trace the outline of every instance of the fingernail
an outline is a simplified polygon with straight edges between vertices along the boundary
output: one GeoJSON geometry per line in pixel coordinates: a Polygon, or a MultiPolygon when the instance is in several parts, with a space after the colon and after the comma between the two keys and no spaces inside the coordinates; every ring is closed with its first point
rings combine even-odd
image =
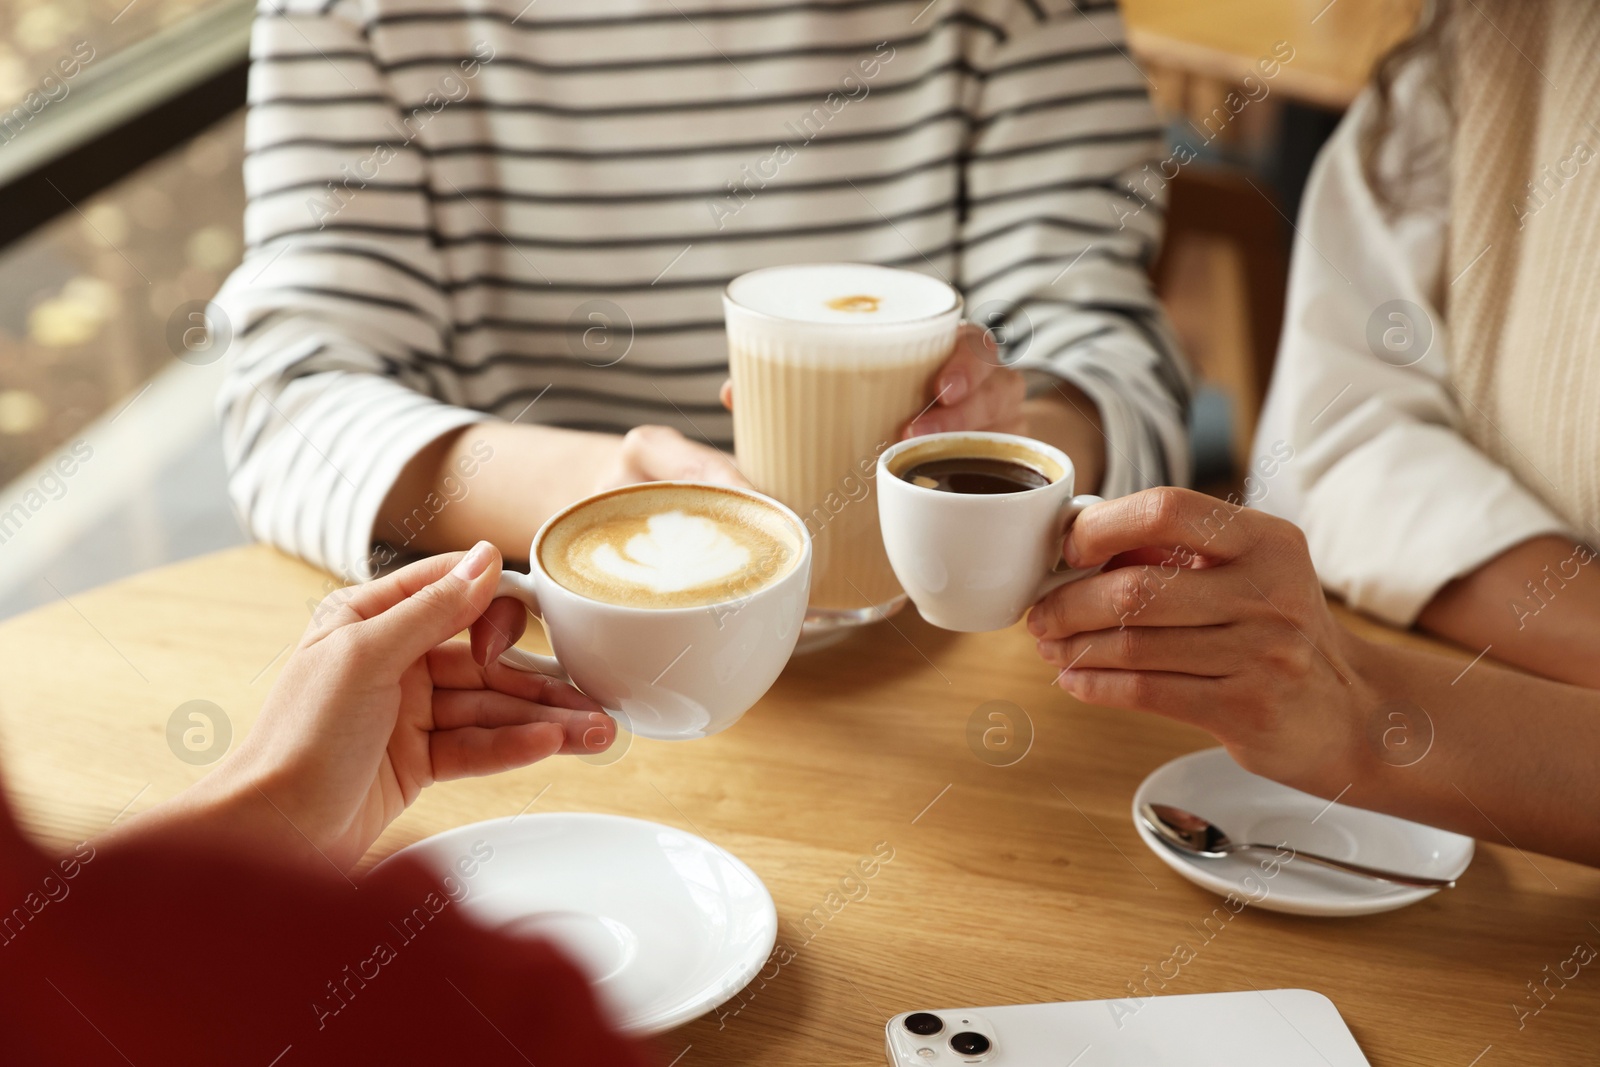
{"type": "Polygon", "coordinates": [[[486,541],[479,541],[473,547],[455,566],[450,573],[452,577],[465,581],[472,581],[483,574],[492,558],[494,549],[492,544],[486,541]]]}
{"type": "Polygon", "coordinates": [[[952,373],[946,377],[939,398],[941,403],[950,404],[960,401],[967,393],[969,386],[968,380],[964,374],[952,373]]]}
{"type": "Polygon", "coordinates": [[[613,721],[610,716],[600,712],[591,712],[589,716],[590,721],[600,724],[608,724],[613,721]]]}
{"type": "Polygon", "coordinates": [[[1032,612],[1027,621],[1027,628],[1030,633],[1037,638],[1042,636],[1045,630],[1045,626],[1043,618],[1041,614],[1037,612],[1032,612]]]}
{"type": "Polygon", "coordinates": [[[1076,569],[1082,566],[1081,558],[1072,540],[1069,537],[1064,540],[1063,547],[1063,559],[1069,567],[1076,569]]]}
{"type": "Polygon", "coordinates": [[[485,667],[497,660],[509,648],[509,644],[501,635],[497,634],[487,640],[483,659],[479,665],[485,667]]]}

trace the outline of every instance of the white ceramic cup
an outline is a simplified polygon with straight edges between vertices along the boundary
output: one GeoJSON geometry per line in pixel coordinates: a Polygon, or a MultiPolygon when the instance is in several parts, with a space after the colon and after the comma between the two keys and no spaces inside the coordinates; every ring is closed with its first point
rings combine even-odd
{"type": "Polygon", "coordinates": [[[958,431],[924,436],[897,443],[879,456],[876,475],[880,525],[889,560],[899,581],[925,620],[944,629],[965,632],[992,631],[1014,625],[1033,603],[1060,586],[1099,570],[1066,568],[1061,563],[1062,538],[1075,515],[1101,498],[1090,495],[1073,496],[1074,472],[1070,458],[1060,450],[1031,438],[999,433],[958,431]],[[1004,458],[1011,449],[1027,456],[1026,462],[1051,480],[1044,487],[1008,494],[960,494],[915,485],[900,476],[911,467],[931,459],[979,455],[1004,458]]]}
{"type": "Polygon", "coordinates": [[[625,487],[585,498],[551,517],[535,535],[529,552],[530,574],[503,571],[496,595],[518,598],[541,620],[555,656],[551,657],[512,648],[500,657],[506,665],[567,680],[604,707],[630,732],[652,739],[687,740],[715,734],[735,722],[766,693],[788,662],[802,628],[809,593],[811,543],[803,524],[790,509],[759,493],[719,486],[707,488],[748,496],[782,515],[794,531],[799,558],[788,572],[762,589],[714,604],[675,608],[631,606],[599,601],[580,595],[557,583],[540,563],[540,546],[549,529],[568,514],[606,496],[661,486],[693,489],[694,483],[668,482],[625,487]]]}

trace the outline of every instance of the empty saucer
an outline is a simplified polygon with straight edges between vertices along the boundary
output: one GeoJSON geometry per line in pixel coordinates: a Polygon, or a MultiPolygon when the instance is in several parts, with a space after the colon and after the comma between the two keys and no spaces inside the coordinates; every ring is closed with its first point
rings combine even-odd
{"type": "Polygon", "coordinates": [[[757,974],[776,943],[777,917],[771,894],[750,868],[727,851],[693,834],[639,819],[592,813],[539,813],[501,818],[459,827],[418,842],[394,854],[419,860],[451,889],[463,914],[480,925],[514,934],[540,935],[559,945],[588,976],[617,1026],[630,1033],[645,1035],[664,1031],[697,1017],[728,1000],[757,974]]]}
{"type": "Polygon", "coordinates": [[[1412,904],[1439,890],[1407,887],[1292,860],[1292,848],[1373,867],[1416,875],[1455,879],[1469,866],[1476,846],[1472,838],[1390,816],[1338,804],[1285,786],[1241,769],[1223,748],[1215,748],[1185,755],[1160,767],[1142,782],[1132,800],[1133,821],[1142,840],[1162,862],[1190,881],[1224,896],[1232,894],[1262,909],[1303,915],[1352,916],[1386,911],[1412,904]],[[1252,850],[1214,859],[1182,855],[1158,839],[1139,819],[1139,807],[1146,802],[1171,805],[1191,811],[1223,829],[1233,841],[1289,847],[1280,851],[1252,850]]]}

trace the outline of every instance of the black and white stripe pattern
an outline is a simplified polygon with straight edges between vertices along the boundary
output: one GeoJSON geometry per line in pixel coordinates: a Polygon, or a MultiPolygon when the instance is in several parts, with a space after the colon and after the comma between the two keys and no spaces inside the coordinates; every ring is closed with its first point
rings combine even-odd
{"type": "Polygon", "coordinates": [[[934,273],[956,284],[1034,373],[1036,389],[1066,378],[1097,401],[1109,436],[1107,494],[1185,478],[1187,378],[1144,272],[1159,237],[1161,210],[1133,189],[1161,145],[1142,76],[1126,56],[1114,4],[1053,0],[699,0],[699,7],[628,0],[263,0],[254,36],[246,167],[248,256],[218,297],[237,331],[222,406],[234,498],[255,535],[338,572],[365,577],[375,515],[409,457],[443,433],[486,416],[616,432],[656,422],[729,448],[732,422],[716,400],[727,366],[719,294],[729,280],[748,269],[784,262],[862,260],[934,273]],[[584,326],[610,320],[627,356],[590,357],[580,341],[584,326]]]}

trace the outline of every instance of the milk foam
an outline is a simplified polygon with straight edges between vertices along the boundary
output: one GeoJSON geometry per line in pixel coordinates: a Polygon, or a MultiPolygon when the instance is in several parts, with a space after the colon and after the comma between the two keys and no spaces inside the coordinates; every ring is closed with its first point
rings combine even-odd
{"type": "Polygon", "coordinates": [[[734,492],[715,488],[659,484],[632,487],[604,495],[567,513],[544,534],[538,547],[540,564],[556,582],[580,595],[610,603],[653,608],[689,607],[717,603],[753,594],[790,573],[801,554],[804,538],[780,509],[734,492]]]}
{"type": "MultiPolygon", "coordinates": [[[[632,536],[620,547],[605,541],[589,548],[587,563],[618,582],[660,593],[672,593],[719,581],[746,569],[752,556],[748,548],[735,541],[719,524],[706,517],[675,510],[648,516],[645,531],[632,536]]],[[[571,564],[581,567],[581,561],[568,559],[571,564]]]]}
{"type": "Polygon", "coordinates": [[[937,279],[914,272],[864,264],[838,263],[793,265],[761,269],[739,277],[728,287],[727,296],[733,303],[760,314],[795,322],[868,326],[915,322],[955,310],[958,301],[953,289],[937,279]]]}

